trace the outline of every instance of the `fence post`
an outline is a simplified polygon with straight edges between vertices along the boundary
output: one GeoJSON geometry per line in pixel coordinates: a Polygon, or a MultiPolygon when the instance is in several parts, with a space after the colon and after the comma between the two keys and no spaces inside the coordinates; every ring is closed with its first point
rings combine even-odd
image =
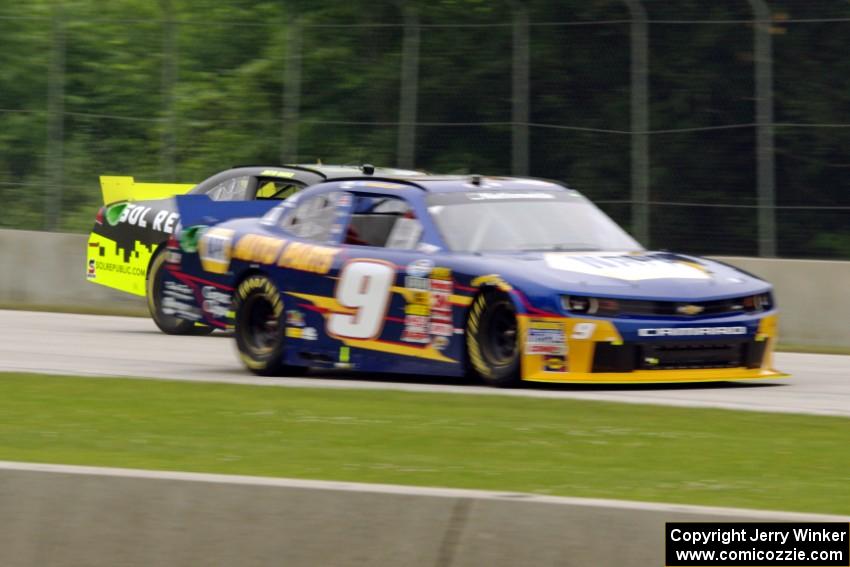
{"type": "Polygon", "coordinates": [[[775,170],[773,114],[771,12],[765,0],[748,0],[755,16],[754,31],[754,63],[757,135],[756,147],[757,169],[758,239],[758,254],[762,257],[773,257],[777,256],[775,205],[775,170]]]}
{"type": "Polygon", "coordinates": [[[631,226],[633,236],[646,247],[650,247],[651,234],[650,229],[649,188],[650,181],[649,174],[650,159],[649,154],[649,91],[648,80],[649,58],[647,12],[640,0],[625,0],[631,16],[630,32],[631,54],[631,102],[631,226]]]}
{"type": "Polygon", "coordinates": [[[284,76],[282,98],[281,147],[280,160],[282,164],[292,164],[298,162],[299,150],[299,133],[301,82],[302,50],[302,21],[300,17],[295,17],[288,26],[286,46],[286,58],[284,68],[284,76]]]}
{"type": "Polygon", "coordinates": [[[518,176],[526,176],[529,172],[529,122],[530,110],[529,93],[530,85],[529,18],[527,5],[522,1],[513,2],[513,50],[512,73],[512,174],[518,176]]]}
{"type": "Polygon", "coordinates": [[[53,4],[51,54],[48,76],[47,109],[47,133],[46,164],[47,182],[44,192],[44,230],[49,231],[57,230],[59,224],[59,214],[63,197],[64,175],[64,104],[66,44],[63,2],[58,0],[53,4]]]}
{"type": "Polygon", "coordinates": [[[164,107],[164,123],[162,124],[160,154],[160,173],[163,180],[176,181],[176,147],[177,129],[176,124],[177,118],[175,92],[178,70],[177,55],[176,28],[172,0],[161,0],[161,8],[164,22],[163,27],[162,67],[161,72],[161,95],[164,107]]]}
{"type": "Polygon", "coordinates": [[[418,88],[420,37],[419,15],[417,9],[410,3],[404,3],[403,14],[404,24],[400,89],[399,118],[397,149],[397,166],[401,168],[413,168],[415,164],[415,152],[416,122],[418,110],[418,88]]]}

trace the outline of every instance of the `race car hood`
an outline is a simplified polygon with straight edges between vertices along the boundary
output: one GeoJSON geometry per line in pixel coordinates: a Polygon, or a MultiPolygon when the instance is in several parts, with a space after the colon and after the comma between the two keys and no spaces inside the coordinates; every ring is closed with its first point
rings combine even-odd
{"type": "Polygon", "coordinates": [[[625,298],[677,300],[685,301],[718,299],[733,296],[762,293],[771,290],[770,284],[752,275],[716,261],[666,252],[648,252],[602,252],[584,253],[562,252],[529,253],[511,258],[512,271],[517,282],[524,281],[526,289],[543,287],[549,292],[607,296],[625,298]]]}

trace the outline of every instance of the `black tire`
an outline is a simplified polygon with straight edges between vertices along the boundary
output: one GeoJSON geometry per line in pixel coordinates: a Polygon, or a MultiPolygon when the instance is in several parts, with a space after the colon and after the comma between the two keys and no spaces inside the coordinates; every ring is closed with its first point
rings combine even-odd
{"type": "Polygon", "coordinates": [[[517,385],[520,381],[520,349],[516,310],[511,298],[505,293],[493,290],[486,290],[476,297],[470,309],[466,331],[467,350],[471,367],[475,374],[488,385],[499,387],[508,387],[517,385]]]}
{"type": "Polygon", "coordinates": [[[290,366],[283,363],[284,345],[284,308],[279,291],[272,281],[264,275],[253,275],[246,278],[237,286],[235,294],[235,319],[234,334],[240,357],[247,368],[255,374],[263,376],[300,375],[306,373],[307,368],[290,366]]]}
{"type": "Polygon", "coordinates": [[[146,292],[148,308],[152,319],[160,330],[169,335],[206,335],[213,332],[213,327],[199,324],[164,313],[162,307],[162,285],[163,266],[165,262],[165,251],[159,251],[151,262],[148,272],[146,284],[146,292]]]}

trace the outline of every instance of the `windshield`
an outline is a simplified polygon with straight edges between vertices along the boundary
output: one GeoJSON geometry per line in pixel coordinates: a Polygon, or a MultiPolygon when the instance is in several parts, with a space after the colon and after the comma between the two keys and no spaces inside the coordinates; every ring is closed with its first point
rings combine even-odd
{"type": "Polygon", "coordinates": [[[429,211],[450,250],[463,252],[563,251],[626,251],[643,250],[640,245],[598,208],[575,191],[547,191],[531,193],[502,193],[495,191],[483,193],[453,193],[433,194],[429,196],[429,211]]]}

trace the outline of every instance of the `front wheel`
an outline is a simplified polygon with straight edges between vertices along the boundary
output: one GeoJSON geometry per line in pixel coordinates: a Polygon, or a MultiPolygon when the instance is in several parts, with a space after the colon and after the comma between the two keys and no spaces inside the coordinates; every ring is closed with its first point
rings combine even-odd
{"type": "Polygon", "coordinates": [[[235,319],[234,334],[240,357],[247,368],[255,374],[264,376],[299,375],[305,372],[307,368],[290,366],[283,364],[284,348],[284,309],[278,289],[268,277],[261,275],[254,275],[243,280],[236,289],[235,300],[235,319]]]}
{"type": "Polygon", "coordinates": [[[156,254],[150,266],[146,286],[146,293],[149,312],[157,327],[166,334],[175,335],[205,335],[213,333],[214,327],[197,324],[193,321],[185,320],[164,312],[162,299],[164,263],[166,255],[164,251],[156,254]]]}
{"type": "Polygon", "coordinates": [[[520,380],[520,352],[516,309],[511,299],[507,294],[497,291],[485,291],[477,296],[471,307],[467,323],[466,341],[469,358],[473,370],[486,384],[499,387],[515,386],[520,380]]]}

